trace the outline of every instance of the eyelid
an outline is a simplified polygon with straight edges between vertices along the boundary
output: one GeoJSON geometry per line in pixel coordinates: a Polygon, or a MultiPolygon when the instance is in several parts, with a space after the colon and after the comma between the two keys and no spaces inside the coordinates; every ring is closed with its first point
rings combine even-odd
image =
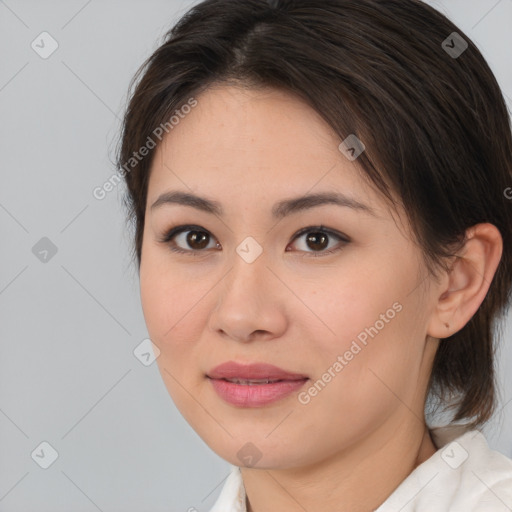
{"type": "Polygon", "coordinates": [[[350,242],[350,238],[342,233],[326,227],[322,225],[317,226],[313,225],[301,229],[292,236],[292,240],[294,240],[300,236],[307,233],[314,232],[322,232],[332,236],[334,236],[346,242],[350,242]]]}

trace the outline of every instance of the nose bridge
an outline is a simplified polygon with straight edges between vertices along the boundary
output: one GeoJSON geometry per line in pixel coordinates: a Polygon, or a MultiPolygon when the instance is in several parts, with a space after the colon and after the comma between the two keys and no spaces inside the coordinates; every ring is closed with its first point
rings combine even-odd
{"type": "Polygon", "coordinates": [[[248,237],[236,247],[233,257],[231,270],[226,277],[227,279],[227,284],[226,288],[228,292],[232,292],[235,297],[239,295],[245,300],[254,296],[255,301],[260,293],[266,293],[261,288],[268,278],[269,271],[266,267],[268,260],[262,246],[252,237],[248,237]]]}
{"type": "Polygon", "coordinates": [[[222,331],[227,335],[238,340],[249,339],[254,331],[264,332],[268,335],[279,336],[286,323],[281,305],[276,304],[277,298],[274,292],[275,288],[271,281],[274,277],[267,267],[268,259],[260,246],[259,254],[255,257],[257,246],[251,241],[244,241],[237,247],[232,259],[232,266],[223,280],[210,321],[210,326],[213,330],[222,331]]]}

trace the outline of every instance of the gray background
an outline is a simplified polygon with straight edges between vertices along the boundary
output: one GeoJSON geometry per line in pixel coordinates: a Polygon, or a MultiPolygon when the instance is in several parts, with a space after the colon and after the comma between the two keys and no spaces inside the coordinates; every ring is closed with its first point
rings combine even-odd
{"type": "MultiPolygon", "coordinates": [[[[100,202],[91,193],[114,173],[112,161],[129,80],[143,60],[158,46],[161,36],[193,3],[169,0],[133,1],[56,1],[0,0],[0,131],[1,157],[0,222],[2,241],[0,280],[0,327],[1,353],[0,386],[0,512],[180,511],[210,509],[228,472],[228,463],[216,456],[181,417],[166,391],[155,363],[146,367],[132,352],[148,336],[141,310],[137,274],[129,259],[130,237],[126,228],[121,200],[124,189],[118,187],[100,202]],[[30,45],[42,31],[48,31],[60,46],[48,59],[41,58],[30,45]],[[58,459],[46,470],[34,461],[43,461],[40,444],[46,440],[58,453],[58,459]],[[50,250],[44,263],[32,252],[36,243],[49,244],[41,239],[46,236],[58,250],[54,256],[50,250]]],[[[429,2],[454,20],[486,56],[512,108],[511,30],[512,0],[448,0],[429,2]]],[[[503,348],[499,375],[502,391],[501,412],[485,431],[492,446],[512,458],[512,346],[503,348]]],[[[511,319],[509,315],[505,339],[511,340],[511,319]]]]}

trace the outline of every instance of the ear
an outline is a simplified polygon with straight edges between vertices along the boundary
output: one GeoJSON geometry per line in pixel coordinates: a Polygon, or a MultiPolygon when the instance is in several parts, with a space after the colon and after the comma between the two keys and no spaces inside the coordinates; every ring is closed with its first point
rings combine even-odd
{"type": "Polygon", "coordinates": [[[501,258],[503,247],[503,243],[500,231],[491,223],[482,223],[471,227],[466,232],[467,240],[464,246],[455,257],[455,260],[449,272],[445,274],[442,284],[436,291],[438,297],[428,327],[427,334],[435,338],[447,338],[463,328],[476,312],[485,298],[501,258]]]}

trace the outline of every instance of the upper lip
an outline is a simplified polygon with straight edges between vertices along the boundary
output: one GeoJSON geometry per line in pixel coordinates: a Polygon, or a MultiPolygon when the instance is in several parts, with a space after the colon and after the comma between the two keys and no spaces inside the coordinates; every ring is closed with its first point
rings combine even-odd
{"type": "Polygon", "coordinates": [[[207,376],[214,379],[260,379],[283,380],[300,380],[308,378],[307,376],[286,371],[274,365],[264,363],[240,364],[233,361],[228,361],[217,366],[208,372],[207,376]]]}

